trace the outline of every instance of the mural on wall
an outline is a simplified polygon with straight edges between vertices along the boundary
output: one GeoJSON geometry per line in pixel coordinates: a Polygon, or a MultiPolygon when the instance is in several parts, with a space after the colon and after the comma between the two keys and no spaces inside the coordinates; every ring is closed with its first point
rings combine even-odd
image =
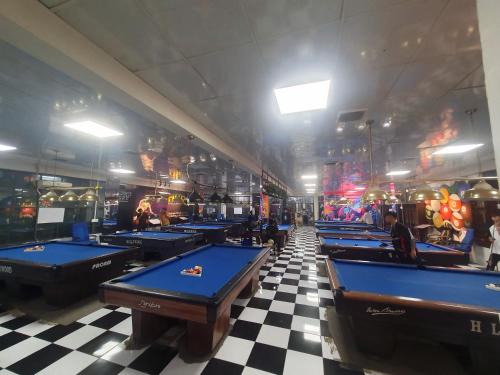
{"type": "Polygon", "coordinates": [[[452,185],[440,185],[439,190],[444,198],[440,200],[435,200],[425,201],[425,218],[445,237],[454,238],[455,240],[462,241],[466,233],[467,229],[471,227],[471,219],[472,219],[470,203],[462,201],[461,197],[463,192],[471,187],[467,182],[456,182],[452,185]]]}

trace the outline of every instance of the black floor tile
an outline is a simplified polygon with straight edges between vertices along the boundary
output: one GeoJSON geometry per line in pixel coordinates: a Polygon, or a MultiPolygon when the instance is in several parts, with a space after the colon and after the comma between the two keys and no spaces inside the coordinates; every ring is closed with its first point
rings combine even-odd
{"type": "Polygon", "coordinates": [[[321,336],[332,336],[332,335],[329,328],[328,323],[327,321],[323,320],[321,320],[320,323],[320,330],[321,336]]]}
{"type": "Polygon", "coordinates": [[[17,332],[10,332],[1,336],[0,337],[0,351],[1,351],[22,341],[31,337],[17,332]]]}
{"type": "Polygon", "coordinates": [[[66,326],[62,325],[58,325],[53,327],[38,334],[35,337],[42,339],[47,341],[54,342],[71,333],[79,329],[85,325],[81,323],[75,322],[66,326]]]}
{"type": "Polygon", "coordinates": [[[260,284],[263,289],[270,290],[277,290],[278,286],[278,284],[266,282],[261,282],[261,284],[260,284]]]}
{"type": "Polygon", "coordinates": [[[292,265],[300,266],[302,265],[302,261],[290,261],[289,264],[292,265]]]}
{"type": "Polygon", "coordinates": [[[332,290],[332,289],[329,283],[323,283],[319,282],[317,283],[318,285],[318,289],[331,290],[332,290]]]}
{"type": "Polygon", "coordinates": [[[201,375],[239,375],[243,372],[244,366],[222,360],[216,358],[212,358],[208,363],[201,375]]]}
{"type": "Polygon", "coordinates": [[[231,307],[230,317],[236,319],[238,318],[241,313],[244,309],[244,307],[242,306],[233,304],[231,307]]]}
{"type": "Polygon", "coordinates": [[[106,331],[100,335],[85,344],[77,350],[89,354],[93,354],[99,351],[110,342],[120,343],[128,338],[128,336],[110,331],[106,331]]]}
{"type": "Polygon", "coordinates": [[[295,331],[291,330],[289,340],[288,349],[309,354],[318,356],[322,356],[321,336],[307,333],[295,331]]]}
{"type": "Polygon", "coordinates": [[[282,292],[278,291],[275,295],[274,300],[282,301],[286,302],[295,303],[296,297],[296,295],[291,293],[282,292]]]}
{"type": "Polygon", "coordinates": [[[299,282],[299,280],[284,278],[282,278],[280,283],[283,284],[295,286],[298,286],[299,282]]]}
{"type": "Polygon", "coordinates": [[[35,321],[36,321],[36,319],[29,317],[25,316],[21,316],[14,319],[13,319],[1,324],[2,327],[12,330],[15,330],[20,328],[35,321]]]}
{"type": "Polygon", "coordinates": [[[301,271],[297,269],[287,268],[286,271],[286,273],[295,274],[300,274],[301,271]]]}
{"type": "Polygon", "coordinates": [[[102,317],[90,323],[90,325],[105,329],[109,329],[131,316],[132,315],[120,312],[114,311],[110,313],[109,313],[102,317]]]}
{"type": "Polygon", "coordinates": [[[293,317],[292,315],[277,312],[269,311],[266,316],[264,323],[265,324],[274,326],[287,329],[290,329],[293,317]]]}
{"type": "Polygon", "coordinates": [[[241,320],[235,321],[235,323],[230,333],[231,336],[233,336],[252,341],[255,341],[260,331],[262,325],[257,323],[241,320]]]}
{"type": "Polygon", "coordinates": [[[252,367],[258,369],[262,371],[266,371],[275,374],[282,374],[284,368],[284,364],[286,356],[286,349],[260,343],[255,343],[247,362],[247,366],[252,367]]]}
{"type": "Polygon", "coordinates": [[[303,287],[299,286],[298,289],[297,293],[299,294],[306,295],[309,293],[318,294],[317,290],[313,288],[303,287]]]}
{"type": "Polygon", "coordinates": [[[364,375],[364,371],[354,370],[344,368],[340,366],[340,362],[324,358],[323,359],[324,374],[345,375],[364,375]]]}
{"type": "Polygon", "coordinates": [[[257,308],[265,310],[269,310],[269,308],[272,302],[273,301],[269,299],[259,298],[253,297],[249,302],[247,305],[247,307],[257,308]]]}
{"type": "Polygon", "coordinates": [[[82,371],[77,374],[80,375],[115,375],[121,372],[124,368],[124,367],[115,363],[107,361],[102,359],[98,359],[98,360],[94,362],[89,366],[82,371]]]}
{"type": "Polygon", "coordinates": [[[279,277],[283,276],[283,272],[269,271],[266,276],[272,276],[274,277],[279,276],[279,277]]]}
{"type": "Polygon", "coordinates": [[[130,368],[150,374],[159,374],[176,355],[178,351],[170,347],[162,346],[157,344],[153,344],[129,365],[130,368]]]}
{"type": "Polygon", "coordinates": [[[319,306],[322,307],[334,306],[334,300],[330,298],[321,298],[320,296],[319,301],[319,306]]]}
{"type": "Polygon", "coordinates": [[[54,344],[51,344],[43,348],[17,362],[10,366],[8,370],[21,375],[29,375],[37,373],[63,357],[73,350],[54,344]]]}
{"type": "Polygon", "coordinates": [[[295,304],[294,315],[297,315],[310,318],[319,319],[319,308],[317,307],[299,304],[295,304]]]}

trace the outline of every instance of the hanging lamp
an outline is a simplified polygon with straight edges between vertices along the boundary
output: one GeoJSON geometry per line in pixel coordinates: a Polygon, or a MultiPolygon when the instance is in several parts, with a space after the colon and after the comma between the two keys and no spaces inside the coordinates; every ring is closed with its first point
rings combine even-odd
{"type": "Polygon", "coordinates": [[[77,194],[72,190],[68,190],[67,192],[60,197],[60,201],[63,202],[75,202],[79,200],[79,198],[77,194]]]}
{"type": "Polygon", "coordinates": [[[493,188],[490,184],[483,180],[481,180],[470,189],[466,190],[463,194],[463,199],[467,201],[477,201],[481,202],[488,201],[500,201],[500,194],[498,190],[493,188]]]}
{"type": "Polygon", "coordinates": [[[415,192],[410,193],[408,200],[409,203],[416,203],[421,202],[427,200],[442,200],[443,196],[441,192],[433,190],[429,185],[425,184],[420,186],[414,191],[415,192]]]}
{"type": "Polygon", "coordinates": [[[85,202],[94,202],[98,200],[98,197],[94,189],[88,189],[86,192],[79,197],[79,200],[85,202]]]}

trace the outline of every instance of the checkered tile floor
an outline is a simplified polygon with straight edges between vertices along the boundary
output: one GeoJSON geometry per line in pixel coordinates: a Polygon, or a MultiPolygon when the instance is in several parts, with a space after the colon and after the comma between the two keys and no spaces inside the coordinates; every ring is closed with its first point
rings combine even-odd
{"type": "Polygon", "coordinates": [[[131,318],[129,309],[112,306],[107,306],[67,326],[53,324],[32,319],[26,316],[15,316],[8,312],[0,313],[0,375],[15,374],[107,374],[275,374],[363,374],[363,372],[347,370],[340,367],[339,356],[329,332],[325,313],[326,307],[333,304],[333,298],[328,279],[317,275],[316,238],[311,228],[299,228],[279,257],[273,256],[260,272],[261,287],[252,299],[236,300],[231,311],[232,329],[220,348],[208,361],[197,363],[186,363],[178,356],[177,343],[183,332],[181,327],[173,327],[157,342],[150,346],[139,350],[125,349],[125,342],[131,333],[131,318]]]}

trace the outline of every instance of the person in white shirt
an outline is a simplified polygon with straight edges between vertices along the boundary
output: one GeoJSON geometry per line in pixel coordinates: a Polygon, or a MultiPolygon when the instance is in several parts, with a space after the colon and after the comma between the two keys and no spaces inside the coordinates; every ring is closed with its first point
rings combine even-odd
{"type": "Polygon", "coordinates": [[[492,216],[493,225],[489,228],[490,240],[492,242],[491,247],[491,251],[486,270],[493,271],[496,267],[500,259],[500,210],[497,210],[492,216]]]}
{"type": "Polygon", "coordinates": [[[373,225],[373,219],[371,211],[371,206],[370,209],[367,209],[364,214],[362,218],[361,217],[361,221],[367,224],[372,225],[373,225]]]}

